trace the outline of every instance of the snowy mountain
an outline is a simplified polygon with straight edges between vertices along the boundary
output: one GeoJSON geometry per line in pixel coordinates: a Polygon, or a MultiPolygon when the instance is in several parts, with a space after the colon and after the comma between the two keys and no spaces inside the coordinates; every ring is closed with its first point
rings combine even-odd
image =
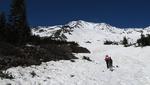
{"type": "Polygon", "coordinates": [[[56,36],[61,39],[64,39],[70,41],[82,42],[93,41],[99,41],[103,42],[107,40],[109,40],[119,42],[124,39],[123,38],[123,37],[127,37],[130,43],[135,43],[138,38],[140,38],[141,33],[148,34],[150,33],[150,27],[144,28],[118,28],[105,23],[96,23],[88,22],[80,20],[78,21],[74,21],[67,23],[69,24],[56,26],[50,27],[41,27],[35,28],[32,30],[35,35],[40,35],[41,37],[48,36],[56,36]]]}
{"type": "Polygon", "coordinates": [[[46,36],[57,37],[60,39],[64,39],[70,41],[74,41],[78,42],[81,46],[88,48],[91,52],[90,54],[82,53],[75,54],[79,59],[74,60],[74,62],[70,61],[65,61],[65,60],[54,62],[55,61],[51,61],[44,63],[43,63],[39,66],[31,65],[33,66],[25,67],[16,67],[8,69],[6,72],[10,73],[16,78],[11,80],[7,79],[0,79],[0,85],[150,85],[150,64],[149,66],[150,60],[150,53],[149,51],[150,47],[142,47],[144,48],[131,46],[129,47],[125,47],[121,45],[103,45],[103,42],[106,40],[118,41],[122,40],[125,35],[128,39],[129,39],[131,43],[133,43],[140,37],[141,31],[145,34],[149,34],[150,32],[150,27],[144,28],[145,29],[139,28],[129,28],[127,29],[119,28],[109,25],[105,23],[95,23],[87,22],[79,20],[80,21],[73,21],[65,25],[42,27],[38,27],[33,29],[32,31],[35,35],[39,35],[42,37],[46,36]],[[114,71],[110,71],[106,68],[106,64],[104,60],[104,58],[106,54],[107,54],[112,57],[113,61],[114,71]],[[83,55],[88,57],[93,61],[88,61],[83,59],[83,55]],[[89,41],[88,43],[86,42],[89,41]]]}

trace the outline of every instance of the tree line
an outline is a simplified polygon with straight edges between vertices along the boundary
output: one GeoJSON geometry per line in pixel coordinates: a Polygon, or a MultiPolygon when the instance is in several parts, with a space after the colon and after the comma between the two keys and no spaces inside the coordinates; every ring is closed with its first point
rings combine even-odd
{"type": "Polygon", "coordinates": [[[125,37],[122,38],[124,39],[120,42],[111,41],[107,40],[104,42],[104,45],[119,45],[119,43],[123,45],[124,47],[128,47],[134,45],[137,47],[139,47],[150,46],[150,34],[143,35],[145,34],[141,33],[141,37],[138,39],[137,39],[135,43],[129,43],[128,39],[125,37]]]}

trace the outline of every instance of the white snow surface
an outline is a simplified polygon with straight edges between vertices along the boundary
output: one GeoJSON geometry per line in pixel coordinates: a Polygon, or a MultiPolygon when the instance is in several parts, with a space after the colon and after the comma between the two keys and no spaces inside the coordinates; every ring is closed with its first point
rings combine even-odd
{"type": "MultiPolygon", "coordinates": [[[[14,85],[150,85],[150,53],[149,51],[150,47],[142,47],[144,48],[131,46],[132,47],[124,47],[121,45],[103,45],[103,40],[106,39],[112,39],[116,41],[120,41],[121,40],[123,35],[125,35],[133,39],[133,41],[141,34],[136,31],[139,30],[143,30],[141,29],[129,29],[125,31],[123,30],[125,29],[119,29],[103,23],[102,24],[96,23],[92,23],[86,22],[86,26],[84,21],[80,21],[82,28],[78,27],[77,27],[73,30],[72,35],[70,35],[66,33],[66,35],[69,41],[75,41],[77,42],[82,46],[87,48],[92,52],[88,54],[84,53],[74,54],[80,59],[76,59],[75,62],[67,61],[63,61],[65,60],[55,62],[53,61],[47,62],[42,64],[38,66],[33,65],[29,67],[16,67],[8,69],[7,72],[11,73],[11,74],[16,78],[12,80],[6,79],[0,79],[0,85],[5,85],[9,84],[14,85]],[[104,58],[106,54],[110,55],[112,57],[113,61],[113,65],[115,66],[114,71],[110,71],[106,68],[106,64],[104,60],[104,58]],[[92,61],[92,62],[85,60],[82,59],[83,55],[89,57],[92,61]],[[36,75],[34,77],[30,74],[34,71],[36,75]],[[86,41],[90,41],[92,43],[85,43],[86,41]],[[127,32],[132,32],[131,34],[127,34],[127,32]],[[106,28],[104,30],[100,27],[106,28]],[[122,34],[119,34],[123,32],[126,32],[122,34]]],[[[74,27],[75,26],[77,22],[75,21],[70,23],[69,24],[69,25],[74,27]]],[[[145,29],[144,32],[148,33],[149,29],[145,29]]],[[[51,30],[49,29],[43,29],[46,30],[51,30]]]]}

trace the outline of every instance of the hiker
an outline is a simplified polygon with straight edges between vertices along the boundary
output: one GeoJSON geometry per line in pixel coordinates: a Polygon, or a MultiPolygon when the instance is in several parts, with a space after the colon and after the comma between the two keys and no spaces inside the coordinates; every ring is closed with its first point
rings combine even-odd
{"type": "Polygon", "coordinates": [[[113,64],[112,66],[113,62],[110,56],[106,55],[105,58],[106,64],[108,69],[109,68],[113,66],[113,64]]]}

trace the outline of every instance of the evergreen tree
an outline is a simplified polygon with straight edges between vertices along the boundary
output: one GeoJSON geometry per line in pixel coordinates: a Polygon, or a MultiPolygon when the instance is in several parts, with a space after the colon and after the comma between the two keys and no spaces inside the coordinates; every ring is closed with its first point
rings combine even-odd
{"type": "Polygon", "coordinates": [[[141,46],[146,46],[146,38],[144,34],[141,34],[141,46]]]}
{"type": "Polygon", "coordinates": [[[123,44],[126,48],[128,44],[128,41],[125,36],[123,39],[123,44]]]}
{"type": "Polygon", "coordinates": [[[150,45],[150,34],[147,34],[147,39],[148,37],[147,42],[148,40],[148,45],[150,45]]]}
{"type": "Polygon", "coordinates": [[[143,42],[145,35],[144,36],[141,32],[141,38],[137,40],[138,46],[143,46],[143,43],[145,42],[143,42]]]}
{"type": "Polygon", "coordinates": [[[150,37],[149,33],[146,37],[144,34],[141,34],[141,38],[137,40],[137,42],[139,46],[145,46],[150,45],[150,37]]]}
{"type": "Polygon", "coordinates": [[[12,0],[12,3],[10,11],[9,20],[9,29],[11,30],[11,34],[12,36],[10,42],[11,40],[11,43],[20,45],[21,44],[26,44],[24,43],[28,42],[29,39],[31,35],[31,31],[28,25],[27,20],[26,11],[25,0],[12,0]]]}
{"type": "Polygon", "coordinates": [[[6,29],[6,20],[4,12],[1,12],[0,15],[0,41],[4,41],[5,37],[6,29]]]}

